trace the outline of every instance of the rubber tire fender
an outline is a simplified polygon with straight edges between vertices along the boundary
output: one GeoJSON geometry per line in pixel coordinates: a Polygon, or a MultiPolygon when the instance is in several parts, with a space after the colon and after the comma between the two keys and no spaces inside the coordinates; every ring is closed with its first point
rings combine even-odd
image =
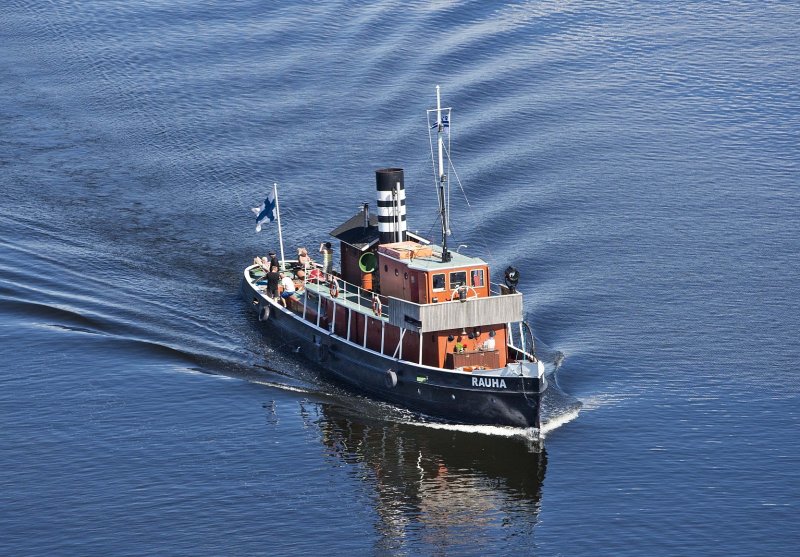
{"type": "Polygon", "coordinates": [[[265,303],[266,304],[261,305],[259,309],[258,318],[260,322],[264,322],[268,321],[270,317],[271,311],[269,304],[265,303]]]}
{"type": "Polygon", "coordinates": [[[390,369],[384,372],[384,381],[387,388],[393,388],[397,386],[398,380],[397,374],[394,370],[390,369]]]}

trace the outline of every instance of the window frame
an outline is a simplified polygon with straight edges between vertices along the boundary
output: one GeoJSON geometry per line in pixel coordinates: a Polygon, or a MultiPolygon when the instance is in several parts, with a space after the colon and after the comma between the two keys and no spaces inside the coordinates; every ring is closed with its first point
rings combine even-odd
{"type": "Polygon", "coordinates": [[[453,271],[449,272],[448,281],[449,279],[449,289],[453,290],[461,286],[467,286],[467,270],[462,270],[460,271],[453,271]],[[463,275],[463,281],[453,281],[453,275],[463,275]]]}
{"type": "Polygon", "coordinates": [[[446,290],[446,273],[437,273],[431,275],[431,282],[432,292],[441,292],[446,290]],[[439,288],[435,287],[437,277],[441,277],[442,286],[439,288]]]}

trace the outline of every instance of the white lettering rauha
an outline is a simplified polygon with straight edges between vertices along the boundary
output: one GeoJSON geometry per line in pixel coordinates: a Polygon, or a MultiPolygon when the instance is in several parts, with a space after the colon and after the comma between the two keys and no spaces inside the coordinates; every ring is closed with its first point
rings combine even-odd
{"type": "Polygon", "coordinates": [[[472,377],[472,386],[493,388],[497,389],[498,388],[506,389],[507,388],[504,380],[496,378],[472,377]]]}

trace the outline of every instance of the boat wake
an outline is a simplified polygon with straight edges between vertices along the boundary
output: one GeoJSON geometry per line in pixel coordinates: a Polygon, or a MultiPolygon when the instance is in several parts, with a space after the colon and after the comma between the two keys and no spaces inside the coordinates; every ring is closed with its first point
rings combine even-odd
{"type": "MultiPolygon", "coordinates": [[[[516,438],[520,438],[531,441],[535,440],[535,434],[533,429],[529,428],[519,428],[500,426],[455,424],[442,423],[422,421],[403,421],[404,425],[433,429],[453,431],[499,437],[516,438]]],[[[543,422],[540,433],[542,438],[562,426],[572,421],[578,417],[580,410],[575,409],[568,412],[561,414],[543,422]]]]}
{"type": "Polygon", "coordinates": [[[576,409],[554,417],[546,421],[542,425],[541,432],[542,436],[546,436],[553,431],[577,418],[581,409],[576,409]]]}
{"type": "Polygon", "coordinates": [[[318,389],[308,388],[270,381],[255,379],[257,380],[248,380],[249,383],[260,385],[284,391],[314,395],[319,395],[318,389]]]}
{"type": "Polygon", "coordinates": [[[533,439],[533,430],[529,428],[519,428],[503,426],[479,425],[456,424],[422,421],[403,421],[402,424],[412,426],[432,429],[454,431],[468,433],[475,433],[484,435],[506,437],[519,437],[529,439],[533,439]]]}

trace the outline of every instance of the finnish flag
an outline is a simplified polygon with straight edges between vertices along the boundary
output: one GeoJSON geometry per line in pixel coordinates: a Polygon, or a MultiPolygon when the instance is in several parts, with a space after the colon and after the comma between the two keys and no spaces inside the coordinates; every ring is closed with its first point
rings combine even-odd
{"type": "MultiPolygon", "coordinates": [[[[448,112],[442,115],[442,128],[444,129],[448,129],[449,132],[449,129],[450,125],[449,124],[449,110],[448,112]]],[[[435,121],[434,122],[430,127],[432,129],[437,127],[439,122],[435,121]]]]}
{"type": "Polygon", "coordinates": [[[275,199],[275,193],[273,189],[259,208],[252,208],[252,210],[256,215],[256,232],[261,232],[262,224],[266,222],[273,222],[276,220],[275,211],[276,206],[275,199]]]}

